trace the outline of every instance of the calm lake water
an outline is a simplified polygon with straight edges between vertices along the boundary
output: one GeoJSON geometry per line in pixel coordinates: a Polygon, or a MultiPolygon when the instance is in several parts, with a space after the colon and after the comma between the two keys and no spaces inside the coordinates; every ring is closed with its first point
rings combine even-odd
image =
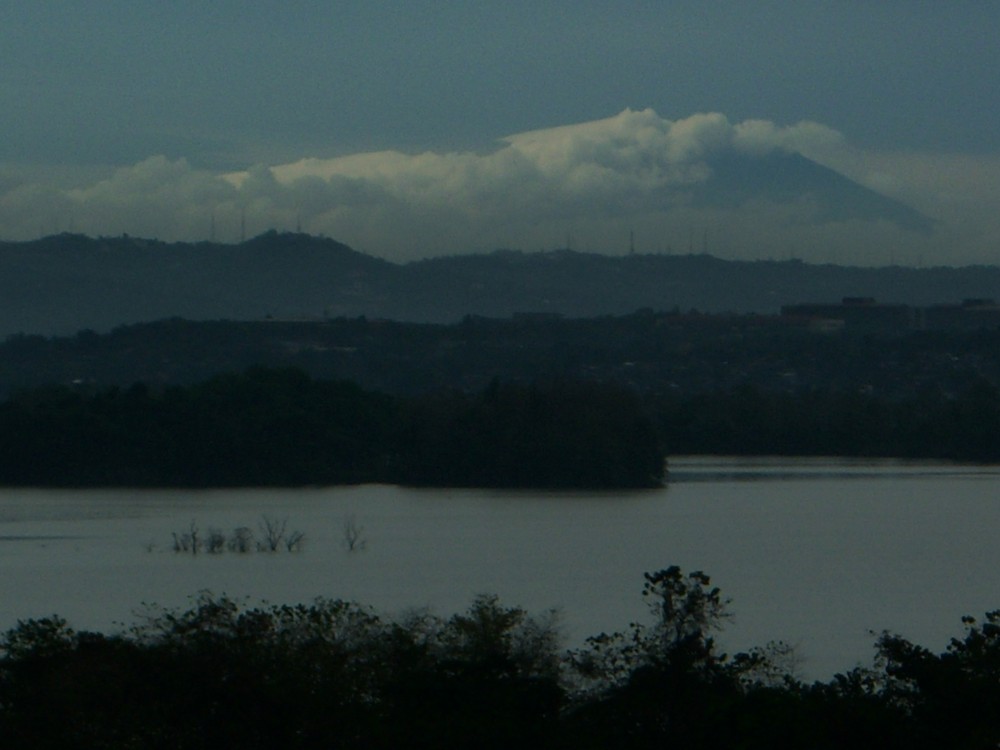
{"type": "Polygon", "coordinates": [[[269,603],[302,602],[319,597],[353,599],[389,615],[420,606],[444,616],[464,609],[477,593],[497,593],[505,604],[522,606],[537,614],[557,608],[568,646],[580,645],[587,635],[626,628],[630,621],[646,621],[641,574],[674,564],[706,571],[731,599],[733,616],[718,640],[730,652],[782,639],[798,649],[801,677],[823,679],[873,658],[874,631],[893,630],[938,652],[962,630],[960,616],[1000,608],[1000,468],[829,460],[673,458],[670,485],[662,490],[616,493],[419,490],[379,485],[322,489],[193,491],[0,489],[0,628],[22,619],[59,613],[78,628],[114,629],[132,621],[144,602],[183,607],[200,589],[269,603]],[[294,554],[177,555],[171,549],[172,533],[185,531],[193,520],[202,531],[257,525],[264,514],[288,519],[288,528],[306,533],[304,550],[294,554]],[[351,553],[344,546],[343,523],[351,515],[362,529],[367,548],[351,553]]]}

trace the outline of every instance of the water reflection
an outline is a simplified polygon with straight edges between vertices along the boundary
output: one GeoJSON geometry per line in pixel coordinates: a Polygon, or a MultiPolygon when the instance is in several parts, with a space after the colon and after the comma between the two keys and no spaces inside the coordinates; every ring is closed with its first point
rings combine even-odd
{"type": "Polygon", "coordinates": [[[670,459],[670,483],[687,482],[753,481],[783,481],[829,479],[902,479],[917,476],[966,477],[977,478],[1000,475],[1000,467],[993,465],[979,465],[942,461],[824,457],[789,458],[785,457],[721,457],[683,456],[670,459]]]}

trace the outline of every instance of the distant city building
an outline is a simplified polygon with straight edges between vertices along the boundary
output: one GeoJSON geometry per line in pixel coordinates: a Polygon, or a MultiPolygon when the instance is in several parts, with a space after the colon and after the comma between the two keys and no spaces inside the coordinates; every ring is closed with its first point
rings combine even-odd
{"type": "Polygon", "coordinates": [[[972,298],[964,300],[960,305],[933,305],[922,310],[923,320],[923,328],[934,330],[975,330],[1000,328],[1000,308],[993,299],[985,298],[972,298]]]}
{"type": "Polygon", "coordinates": [[[817,321],[824,321],[827,328],[834,329],[838,321],[843,328],[854,330],[904,330],[916,328],[916,310],[906,305],[877,303],[873,297],[844,297],[840,304],[809,303],[783,306],[781,310],[782,317],[800,319],[814,327],[817,321]]]}
{"type": "Polygon", "coordinates": [[[558,312],[536,311],[515,311],[512,315],[512,320],[520,322],[548,322],[562,320],[564,315],[558,312]]]}

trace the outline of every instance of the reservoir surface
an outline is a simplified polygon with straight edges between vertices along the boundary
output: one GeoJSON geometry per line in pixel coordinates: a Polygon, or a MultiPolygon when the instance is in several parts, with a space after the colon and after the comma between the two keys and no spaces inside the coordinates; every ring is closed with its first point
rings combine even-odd
{"type": "Polygon", "coordinates": [[[324,488],[209,490],[0,490],[0,628],[10,627],[20,619],[60,614],[76,629],[118,630],[141,617],[148,606],[184,607],[201,590],[247,600],[247,605],[309,602],[317,597],[351,599],[390,616],[420,607],[445,616],[464,610],[478,593],[499,594],[502,603],[542,615],[555,609],[568,647],[581,646],[586,637],[650,621],[641,596],[643,573],[675,565],[708,573],[729,599],[732,616],[717,639],[728,653],[783,640],[797,649],[799,677],[825,680],[838,671],[872,663],[874,640],[882,630],[894,631],[939,653],[962,631],[961,617],[1000,608],[1000,467],[828,459],[741,459],[692,457],[671,459],[669,486],[656,490],[620,492],[557,492],[415,489],[381,485],[324,488]],[[301,551],[183,555],[172,550],[174,534],[249,527],[259,538],[264,517],[305,534],[301,551]],[[345,523],[359,535],[355,551],[346,549],[345,523]]]}

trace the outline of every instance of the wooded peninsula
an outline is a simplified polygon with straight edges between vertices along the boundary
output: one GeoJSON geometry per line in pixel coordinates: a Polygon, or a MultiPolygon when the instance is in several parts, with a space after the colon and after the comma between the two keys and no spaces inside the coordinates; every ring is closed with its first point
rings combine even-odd
{"type": "Polygon", "coordinates": [[[191,487],[284,486],[389,483],[417,486],[541,488],[642,488],[662,485],[667,454],[776,455],[825,455],[944,459],[985,462],[1000,461],[1000,391],[980,380],[955,396],[929,392],[894,401],[858,392],[771,393],[751,386],[685,396],[638,392],[621,384],[560,379],[526,384],[495,382],[471,394],[451,389],[410,396],[382,394],[345,381],[316,380],[296,369],[254,368],[240,374],[224,374],[195,385],[90,389],[64,385],[21,390],[0,405],[0,484],[40,486],[168,486],[191,487]]]}
{"type": "Polygon", "coordinates": [[[198,385],[152,389],[143,385],[86,393],[60,386],[23,391],[0,406],[0,482],[10,485],[59,486],[282,486],[347,484],[376,482],[431,486],[639,488],[658,486],[664,477],[664,455],[653,423],[636,394],[616,385],[574,382],[526,386],[495,383],[477,395],[451,392],[404,398],[367,391],[352,383],[314,380],[299,371],[256,368],[241,374],[221,375],[198,385]]]}

